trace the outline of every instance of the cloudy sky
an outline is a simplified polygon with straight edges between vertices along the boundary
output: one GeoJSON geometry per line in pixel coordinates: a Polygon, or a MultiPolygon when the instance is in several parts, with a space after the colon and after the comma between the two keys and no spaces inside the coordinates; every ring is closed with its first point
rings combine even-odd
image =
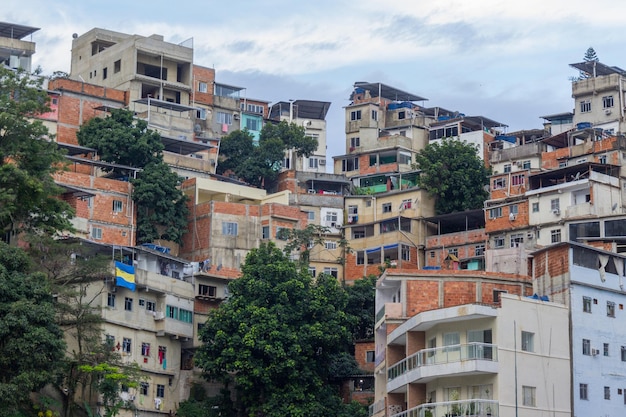
{"type": "Polygon", "coordinates": [[[167,42],[177,43],[193,38],[195,64],[216,68],[217,81],[246,88],[247,97],[276,101],[292,99],[308,99],[332,102],[328,117],[328,156],[344,154],[344,108],[355,81],[382,82],[429,99],[422,105],[443,107],[470,115],[482,115],[508,125],[510,131],[542,127],[541,116],[572,110],[571,83],[568,79],[578,73],[567,64],[581,61],[587,48],[592,46],[603,63],[626,68],[626,55],[622,54],[626,2],[615,0],[528,0],[522,1],[484,0],[416,0],[394,1],[372,0],[229,0],[144,1],[136,0],[3,0],[0,20],[42,28],[31,37],[38,44],[34,61],[47,75],[57,70],[69,73],[72,33],[82,34],[94,27],[141,35],[161,34],[167,42]]]}

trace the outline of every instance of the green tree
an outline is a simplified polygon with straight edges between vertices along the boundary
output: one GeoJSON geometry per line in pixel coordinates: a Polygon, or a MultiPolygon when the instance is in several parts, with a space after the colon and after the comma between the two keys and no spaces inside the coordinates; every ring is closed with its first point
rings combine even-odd
{"type": "Polygon", "coordinates": [[[584,57],[584,61],[587,62],[599,61],[599,60],[595,51],[593,47],[589,47],[586,51],[584,57]]]}
{"type": "Polygon", "coordinates": [[[351,341],[349,331],[350,317],[345,314],[346,296],[334,277],[322,273],[315,280],[291,261],[271,242],[250,252],[242,269],[243,276],[230,284],[230,300],[211,313],[201,334],[204,344],[196,355],[196,364],[205,371],[207,379],[228,382],[232,378],[238,394],[239,408],[243,415],[284,416],[333,416],[343,409],[340,399],[330,382],[332,375],[331,365],[351,341]]]}
{"type": "Polygon", "coordinates": [[[22,71],[13,71],[0,67],[0,233],[12,228],[18,231],[25,230],[37,230],[50,233],[72,229],[69,220],[73,215],[71,207],[65,202],[57,197],[62,191],[54,182],[52,174],[62,168],[65,159],[55,142],[46,140],[50,136],[47,129],[40,120],[32,119],[49,110],[47,93],[41,88],[42,79],[22,71]]]}
{"type": "Polygon", "coordinates": [[[331,230],[327,227],[313,224],[309,224],[303,229],[297,229],[299,228],[289,229],[285,228],[280,230],[277,238],[288,241],[283,250],[287,256],[294,252],[299,252],[299,263],[301,267],[308,268],[310,257],[310,252],[313,246],[318,245],[323,245],[325,241],[325,237],[331,230]]]}
{"type": "Polygon", "coordinates": [[[356,317],[352,329],[352,336],[355,341],[360,340],[372,339],[374,335],[375,305],[375,288],[378,277],[373,274],[353,282],[353,284],[345,287],[348,298],[346,309],[345,311],[350,315],[356,317]]]}
{"type": "Polygon", "coordinates": [[[487,187],[489,183],[490,170],[486,167],[478,154],[475,146],[456,139],[445,139],[441,141],[429,144],[416,155],[416,163],[415,167],[421,171],[417,184],[435,198],[435,210],[437,214],[445,214],[460,211],[482,208],[484,202],[488,197],[487,187]]]}
{"type": "Polygon", "coordinates": [[[137,243],[143,243],[163,239],[181,243],[183,235],[186,230],[188,210],[186,204],[187,198],[178,187],[182,179],[163,162],[163,145],[158,132],[148,129],[146,121],[133,118],[133,112],[123,109],[114,109],[107,118],[94,118],[80,128],[77,134],[79,144],[96,149],[102,160],[109,162],[141,169],[136,178],[129,179],[134,186],[133,200],[137,206],[137,243]]]}
{"type": "Polygon", "coordinates": [[[91,365],[105,361],[115,365],[119,360],[119,355],[103,344],[101,308],[99,304],[101,294],[106,291],[105,277],[111,277],[110,254],[104,255],[97,253],[102,249],[97,245],[82,244],[74,239],[57,240],[50,237],[37,235],[24,237],[28,243],[28,252],[35,270],[46,275],[51,289],[56,296],[56,322],[63,330],[67,339],[71,338],[73,349],[66,352],[65,358],[61,361],[62,367],[61,382],[66,394],[63,398],[63,407],[66,417],[73,415],[73,410],[76,406],[76,392],[80,385],[87,386],[91,378],[79,369],[83,365],[91,365]]]}
{"type": "Polygon", "coordinates": [[[305,128],[282,120],[279,124],[268,123],[263,126],[258,144],[254,143],[252,135],[246,130],[233,132],[221,139],[220,148],[220,162],[217,168],[217,174],[223,174],[231,171],[240,178],[253,186],[271,189],[274,185],[282,164],[286,150],[293,149],[294,154],[300,156],[309,156],[317,149],[318,143],[317,139],[305,135],[305,128]]]}
{"type": "Polygon", "coordinates": [[[101,363],[94,365],[81,365],[80,370],[85,373],[93,376],[94,387],[102,397],[102,405],[104,409],[104,417],[114,417],[118,415],[120,410],[127,406],[119,395],[123,387],[136,388],[139,386],[140,378],[140,369],[137,364],[121,366],[114,366],[107,363],[101,363]]]}
{"type": "Polygon", "coordinates": [[[65,346],[61,329],[55,322],[55,311],[52,295],[45,276],[39,273],[29,273],[29,260],[24,251],[0,242],[0,409],[4,415],[13,416],[22,407],[30,408],[29,394],[38,390],[47,384],[55,381],[63,358],[65,346]]]}

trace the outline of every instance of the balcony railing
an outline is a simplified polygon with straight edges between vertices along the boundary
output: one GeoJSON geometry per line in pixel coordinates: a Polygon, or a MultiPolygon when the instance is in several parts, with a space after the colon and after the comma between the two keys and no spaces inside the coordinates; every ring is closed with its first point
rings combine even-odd
{"type": "Polygon", "coordinates": [[[442,347],[426,349],[421,350],[397,363],[388,369],[388,379],[389,381],[414,369],[425,366],[450,363],[471,360],[478,360],[497,361],[497,346],[492,344],[478,343],[472,343],[460,345],[451,345],[442,347]]]}
{"type": "Polygon", "coordinates": [[[468,399],[470,400],[453,401],[423,404],[397,414],[392,414],[391,417],[449,417],[458,416],[481,417],[499,417],[499,405],[498,401],[481,399],[468,399]]]}

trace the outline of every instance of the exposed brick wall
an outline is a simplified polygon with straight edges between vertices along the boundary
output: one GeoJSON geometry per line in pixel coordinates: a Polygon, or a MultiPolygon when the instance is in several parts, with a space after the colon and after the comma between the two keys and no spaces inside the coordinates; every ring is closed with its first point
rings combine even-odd
{"type": "Polygon", "coordinates": [[[367,354],[365,354],[369,351],[375,351],[375,345],[374,341],[359,341],[354,344],[355,352],[355,359],[360,369],[365,370],[363,371],[374,373],[375,363],[373,362],[366,362],[367,354]]]}
{"type": "Polygon", "coordinates": [[[193,99],[195,102],[209,106],[213,106],[214,100],[213,90],[215,79],[215,70],[211,68],[194,65],[193,68],[193,77],[194,81],[193,90],[193,99]],[[199,82],[203,82],[207,84],[207,92],[205,93],[199,91],[199,82]]]}

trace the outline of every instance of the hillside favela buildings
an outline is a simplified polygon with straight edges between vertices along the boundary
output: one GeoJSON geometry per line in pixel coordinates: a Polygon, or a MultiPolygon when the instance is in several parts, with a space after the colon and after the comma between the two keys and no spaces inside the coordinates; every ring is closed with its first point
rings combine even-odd
{"type": "MultiPolygon", "coordinates": [[[[366,275],[377,275],[374,339],[356,342],[355,356],[363,372],[348,382],[343,397],[367,403],[371,416],[421,417],[466,416],[584,416],[602,411],[602,416],[622,416],[626,402],[626,330],[619,324],[626,303],[624,259],[626,232],[625,130],[624,70],[595,61],[570,65],[587,76],[572,82],[573,110],[543,116],[543,128],[509,132],[505,123],[479,115],[427,105],[428,98],[379,82],[356,82],[345,106],[345,138],[329,137],[325,118],[333,103],[302,98],[275,102],[247,97],[246,88],[220,83],[215,69],[196,65],[192,40],[174,44],[161,35],[131,35],[95,28],[73,39],[70,76],[46,80],[51,110],[40,117],[66,153],[70,168],[54,176],[76,213],[74,238],[95,249],[118,254],[124,268],[131,269],[135,286],[118,285],[113,261],[110,278],[90,289],[103,316],[103,341],[119,352],[124,362],[138,364],[145,378],[139,389],[121,393],[128,406],[120,416],[171,416],[201,377],[193,362],[199,332],[209,312],[228,298],[228,283],[238,278],[247,253],[268,240],[284,248],[281,229],[303,229],[310,223],[328,228],[322,245],[311,246],[310,274],[327,273],[348,284],[366,275]],[[181,189],[190,199],[187,232],[182,246],[164,242],[136,245],[137,213],[132,203],[132,179],[140,170],[99,160],[96,150],[77,145],[76,133],[84,123],[118,108],[127,108],[161,135],[165,162],[184,179],[181,189]],[[421,149],[450,137],[476,146],[477,154],[491,170],[488,198],[483,208],[459,213],[435,213],[433,198],[418,186],[419,169],[412,164],[421,149]],[[257,141],[264,123],[293,122],[318,139],[318,149],[306,158],[287,151],[276,190],[255,189],[233,177],[216,175],[221,138],[234,131],[246,128],[257,141]],[[343,140],[344,154],[326,155],[326,143],[343,140]]],[[[40,29],[0,22],[0,56],[4,67],[31,69],[35,43],[26,39],[40,29]]],[[[98,398],[85,397],[93,412],[100,412],[98,398]]],[[[206,384],[210,396],[218,393],[219,387],[206,384]]]]}

